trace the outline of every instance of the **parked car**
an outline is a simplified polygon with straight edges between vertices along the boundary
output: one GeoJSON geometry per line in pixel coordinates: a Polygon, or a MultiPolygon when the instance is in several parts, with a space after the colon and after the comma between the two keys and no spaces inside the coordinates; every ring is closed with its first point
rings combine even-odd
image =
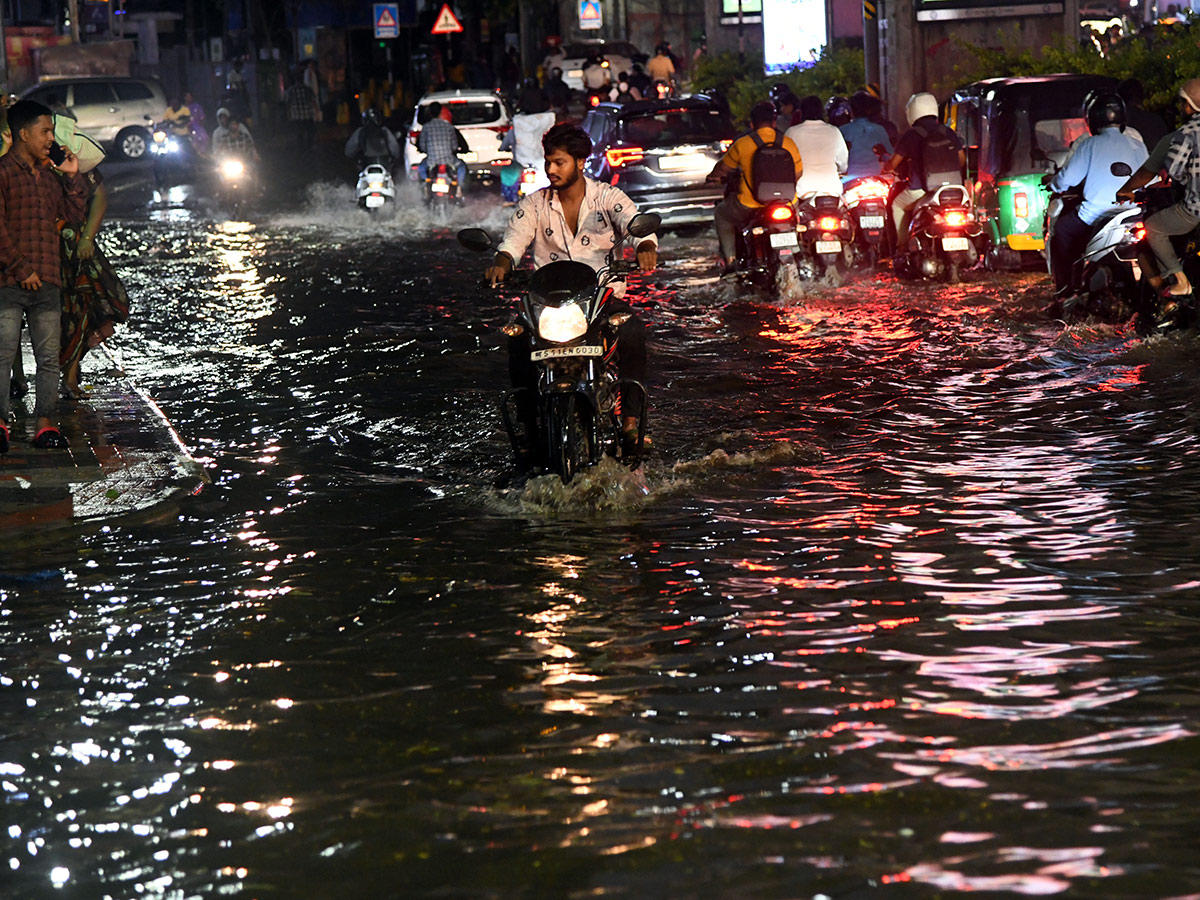
{"type": "Polygon", "coordinates": [[[983,221],[986,244],[984,262],[990,268],[1018,268],[1029,262],[1041,263],[1045,245],[1043,227],[1049,195],[1041,183],[1043,176],[1062,164],[1074,140],[1089,133],[1082,109],[1083,99],[1090,89],[1115,86],[1114,78],[1091,75],[1058,74],[1038,77],[996,78],[973,83],[957,90],[944,107],[943,121],[957,132],[968,150],[968,184],[974,184],[976,208],[983,221]]]}
{"type": "Polygon", "coordinates": [[[566,45],[548,57],[545,62],[547,73],[554,65],[563,69],[563,80],[569,88],[575,91],[583,91],[582,71],[589,57],[594,53],[601,55],[609,61],[614,83],[621,72],[630,72],[634,62],[646,62],[648,55],[640,51],[632,44],[625,42],[610,42],[597,40],[576,42],[566,45]]]}
{"type": "Polygon", "coordinates": [[[153,124],[163,116],[167,103],[163,88],[157,80],[109,76],[54,79],[42,82],[22,92],[21,99],[30,99],[50,106],[55,99],[76,117],[78,130],[130,160],[147,158],[152,139],[153,124]]]}
{"type": "Polygon", "coordinates": [[[622,104],[603,102],[588,112],[582,126],[593,140],[593,150],[584,167],[587,175],[625,190],[642,212],[657,212],[667,226],[712,222],[713,208],[724,196],[724,186],[705,184],[705,179],[735,138],[735,128],[715,100],[702,94],[671,99],[638,101],[622,104]]]}
{"type": "Polygon", "coordinates": [[[426,156],[418,149],[417,143],[422,126],[429,116],[429,105],[436,101],[450,109],[452,121],[468,144],[468,152],[460,154],[471,174],[484,180],[497,179],[500,169],[512,160],[512,152],[499,150],[501,138],[512,127],[509,112],[500,96],[495,92],[469,89],[435,92],[424,95],[417,104],[404,147],[405,163],[411,179],[416,179],[416,167],[426,156]]]}

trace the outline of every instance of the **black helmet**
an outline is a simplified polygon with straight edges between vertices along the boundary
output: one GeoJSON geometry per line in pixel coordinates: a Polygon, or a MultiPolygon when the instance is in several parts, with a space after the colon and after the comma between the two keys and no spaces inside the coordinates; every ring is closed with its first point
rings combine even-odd
{"type": "Polygon", "coordinates": [[[362,113],[362,121],[364,125],[369,125],[380,126],[382,123],[381,117],[378,111],[374,108],[369,108],[362,113]]]}
{"type": "Polygon", "coordinates": [[[838,126],[845,124],[853,118],[853,113],[849,100],[842,96],[832,96],[826,103],[824,108],[826,120],[831,124],[838,126]]]}
{"type": "Polygon", "coordinates": [[[1083,110],[1091,134],[1098,134],[1100,129],[1117,125],[1123,133],[1126,123],[1126,110],[1124,102],[1116,92],[1110,89],[1094,89],[1085,96],[1083,110]]]}
{"type": "Polygon", "coordinates": [[[787,84],[779,83],[772,86],[769,91],[769,97],[778,112],[782,104],[787,103],[794,107],[798,106],[799,102],[790,88],[787,84]]]}

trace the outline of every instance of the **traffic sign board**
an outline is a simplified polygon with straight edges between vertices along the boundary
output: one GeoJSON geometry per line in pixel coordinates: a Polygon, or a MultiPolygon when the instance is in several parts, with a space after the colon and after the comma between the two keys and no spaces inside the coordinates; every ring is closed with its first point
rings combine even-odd
{"type": "Polygon", "coordinates": [[[449,5],[444,3],[431,31],[432,34],[446,34],[463,32],[464,28],[459,20],[454,14],[449,5]]]}
{"type": "Polygon", "coordinates": [[[579,28],[586,30],[602,29],[602,13],[599,0],[580,0],[579,5],[579,28]]]}
{"type": "Polygon", "coordinates": [[[374,34],[376,39],[398,38],[399,33],[399,14],[398,3],[375,3],[373,7],[374,34]]]}

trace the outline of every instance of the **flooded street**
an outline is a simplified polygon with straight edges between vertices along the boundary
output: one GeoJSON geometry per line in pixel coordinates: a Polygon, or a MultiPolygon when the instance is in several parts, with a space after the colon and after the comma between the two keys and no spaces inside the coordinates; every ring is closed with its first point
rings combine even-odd
{"type": "Polygon", "coordinates": [[[504,301],[479,287],[484,261],[453,242],[455,227],[504,224],[493,197],[479,197],[440,228],[413,202],[385,221],[355,211],[349,186],[324,184],[295,206],[236,223],[177,206],[109,220],[102,237],[133,297],[134,315],[110,346],[210,471],[212,487],[151,517],[66,532],[10,536],[0,577],[0,777],[5,898],[130,898],[824,898],[1050,895],[1086,898],[1197,897],[1200,880],[1192,833],[1200,792],[1200,452],[1200,339],[1191,333],[1144,339],[1123,328],[1047,321],[1045,276],[969,274],[954,288],[859,276],[842,288],[809,284],[766,299],[712,279],[712,232],[666,236],[659,269],[630,292],[649,326],[652,459],[636,474],[606,464],[569,486],[538,478],[519,490],[494,488],[509,452],[495,408],[506,379],[504,301]]]}

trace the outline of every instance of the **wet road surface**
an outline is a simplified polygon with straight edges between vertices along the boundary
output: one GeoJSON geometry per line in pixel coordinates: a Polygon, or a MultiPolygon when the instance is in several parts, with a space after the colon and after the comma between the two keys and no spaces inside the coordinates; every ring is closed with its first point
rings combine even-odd
{"type": "Polygon", "coordinates": [[[481,197],[440,228],[411,203],[388,221],[354,211],[349,186],[325,183],[296,203],[231,223],[203,204],[121,208],[102,236],[136,303],[133,320],[110,345],[211,471],[213,487],[151,522],[120,522],[59,537],[12,536],[0,579],[0,776],[6,897],[903,897],[960,896],[1182,897],[1200,889],[1194,845],[1199,721],[1197,339],[1188,333],[1144,340],[1120,326],[1059,324],[1043,319],[1044,277],[970,273],[962,286],[911,286],[884,276],[758,298],[711,279],[711,234],[668,236],[659,269],[633,293],[650,328],[653,456],[641,473],[605,466],[565,488],[548,478],[508,491],[493,488],[507,452],[494,407],[504,376],[505,304],[477,287],[483,262],[454,245],[453,227],[503,224],[503,214],[481,197]]]}

